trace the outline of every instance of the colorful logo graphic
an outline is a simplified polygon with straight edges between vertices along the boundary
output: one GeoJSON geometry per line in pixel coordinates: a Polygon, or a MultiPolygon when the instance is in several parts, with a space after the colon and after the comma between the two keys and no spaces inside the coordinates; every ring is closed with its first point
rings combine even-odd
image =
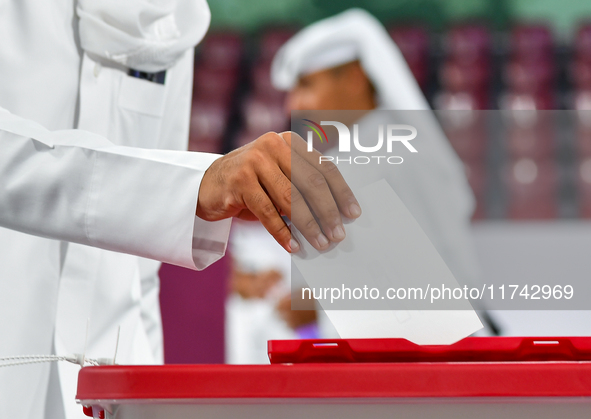
{"type": "Polygon", "coordinates": [[[320,139],[321,143],[325,141],[328,143],[328,139],[326,134],[322,127],[318,124],[308,119],[303,119],[303,121],[306,121],[314,125],[314,126],[306,124],[301,124],[309,128],[315,132],[318,136],[320,139]],[[321,131],[322,135],[320,133],[321,131]]]}
{"type": "MultiPolygon", "coordinates": [[[[328,145],[327,135],[322,126],[329,125],[334,127],[338,132],[338,149],[339,153],[351,153],[353,141],[353,146],[358,152],[365,153],[376,153],[381,151],[385,146],[387,153],[393,153],[393,144],[398,143],[402,143],[410,153],[417,153],[417,149],[409,142],[417,137],[417,130],[414,126],[408,125],[396,124],[378,125],[377,134],[377,143],[374,145],[362,145],[359,140],[359,128],[357,124],[353,124],[352,131],[352,135],[349,127],[343,123],[338,121],[320,121],[319,125],[310,119],[300,119],[311,124],[301,123],[311,130],[306,133],[307,149],[308,152],[314,152],[313,141],[314,133],[316,133],[322,142],[326,141],[328,145]]],[[[344,157],[340,156],[322,155],[318,156],[320,164],[327,161],[337,164],[343,162],[358,164],[368,164],[374,160],[379,165],[381,158],[390,164],[401,164],[404,160],[401,156],[387,155],[370,155],[363,154],[361,155],[344,157]]]]}

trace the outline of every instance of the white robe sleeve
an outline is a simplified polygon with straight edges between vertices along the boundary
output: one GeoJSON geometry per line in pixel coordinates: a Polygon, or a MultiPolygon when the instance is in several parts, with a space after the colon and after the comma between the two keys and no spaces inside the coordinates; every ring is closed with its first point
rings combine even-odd
{"type": "Polygon", "coordinates": [[[132,254],[194,269],[202,269],[220,258],[225,252],[231,221],[207,222],[195,216],[198,193],[203,174],[219,156],[214,154],[178,151],[141,149],[114,145],[103,137],[81,130],[48,131],[36,123],[18,117],[0,108],[0,226],[43,237],[79,243],[119,252],[132,254]]]}

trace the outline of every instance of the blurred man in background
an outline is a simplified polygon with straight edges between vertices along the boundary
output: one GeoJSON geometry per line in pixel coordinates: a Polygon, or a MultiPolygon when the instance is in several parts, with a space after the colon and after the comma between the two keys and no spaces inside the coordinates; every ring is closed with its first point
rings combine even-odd
{"type": "MultiPolygon", "coordinates": [[[[435,119],[425,98],[399,50],[379,21],[362,9],[352,9],[309,26],[290,39],[276,54],[272,67],[272,81],[276,88],[287,91],[286,111],[343,110],[358,110],[366,112],[354,113],[358,120],[342,121],[350,126],[354,123],[359,124],[359,138],[373,138],[378,124],[410,122],[430,131],[415,142],[415,146],[421,150],[417,155],[404,154],[404,164],[394,165],[380,165],[370,181],[385,178],[417,220],[459,282],[470,284],[479,279],[479,272],[469,232],[470,221],[474,208],[474,199],[464,174],[462,165],[435,119]],[[401,112],[387,113],[378,110],[393,110],[401,112]]],[[[354,182],[359,173],[339,164],[344,176],[351,170],[348,180],[354,182]]],[[[338,155],[336,149],[320,150],[327,155],[338,155]]],[[[334,334],[326,323],[322,328],[327,336],[334,334]]],[[[335,113],[341,119],[350,117],[351,113],[335,113]]]]}

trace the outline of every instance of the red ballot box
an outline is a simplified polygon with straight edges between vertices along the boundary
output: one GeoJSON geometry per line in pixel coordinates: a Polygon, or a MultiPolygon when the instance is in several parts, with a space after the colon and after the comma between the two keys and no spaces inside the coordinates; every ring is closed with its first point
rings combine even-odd
{"type": "Polygon", "coordinates": [[[437,346],[419,346],[402,339],[269,341],[269,354],[273,365],[194,365],[85,367],[80,371],[77,397],[88,416],[123,419],[236,418],[402,418],[476,418],[480,419],[519,418],[582,418],[591,416],[591,338],[467,338],[453,345],[437,346]]]}

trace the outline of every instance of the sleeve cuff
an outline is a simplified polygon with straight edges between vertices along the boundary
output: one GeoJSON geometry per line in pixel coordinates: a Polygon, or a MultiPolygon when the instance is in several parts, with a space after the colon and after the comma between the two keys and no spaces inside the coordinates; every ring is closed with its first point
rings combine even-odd
{"type": "Polygon", "coordinates": [[[192,256],[196,269],[201,270],[218,260],[225,254],[231,225],[231,219],[222,220],[213,222],[207,221],[195,216],[193,231],[192,250],[192,256]]]}

